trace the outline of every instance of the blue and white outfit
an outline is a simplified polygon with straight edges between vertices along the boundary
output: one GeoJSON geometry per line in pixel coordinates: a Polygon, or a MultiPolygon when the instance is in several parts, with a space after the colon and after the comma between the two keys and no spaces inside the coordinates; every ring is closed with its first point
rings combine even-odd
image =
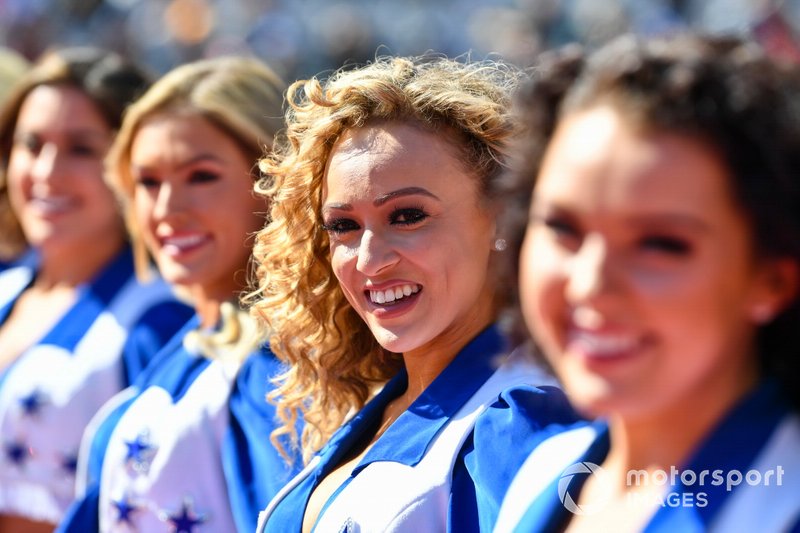
{"type": "MultiPolygon", "coordinates": [[[[0,513],[20,515],[31,519],[56,523],[75,496],[75,469],[79,447],[84,428],[104,402],[128,385],[157,352],[191,316],[191,308],[176,300],[169,286],[160,280],[143,285],[135,278],[131,251],[126,248],[90,282],[79,288],[77,300],[49,332],[0,373],[0,433],[2,441],[0,452],[0,513]]],[[[21,265],[0,273],[0,324],[7,319],[18,296],[34,282],[37,269],[35,265],[21,265]]]]}
{"type": "MultiPolygon", "coordinates": [[[[551,422],[572,423],[577,418],[559,388],[544,385],[554,380],[519,352],[508,357],[504,338],[491,326],[469,343],[434,381],[374,444],[348,478],[324,506],[314,527],[314,532],[471,531],[493,524],[503,495],[513,476],[531,448],[529,443],[537,431],[551,422]]],[[[406,390],[408,376],[402,370],[380,393],[338,431],[302,472],[284,488],[261,515],[258,532],[300,532],[309,496],[320,481],[345,459],[358,444],[375,432],[387,404],[406,390]]]]}
{"type": "Polygon", "coordinates": [[[87,533],[92,531],[115,532],[253,532],[258,512],[297,471],[289,467],[270,442],[270,434],[276,426],[274,407],[266,402],[271,380],[281,369],[280,363],[266,347],[253,352],[242,362],[208,358],[185,346],[183,340],[187,333],[197,328],[199,320],[196,316],[159,355],[136,385],[112,399],[98,416],[99,422],[92,435],[88,429],[80,465],[88,478],[83,498],[73,506],[58,531],[87,533]]]}
{"type": "MultiPolygon", "coordinates": [[[[657,510],[644,528],[646,532],[762,531],[767,532],[800,531],[800,417],[789,405],[774,382],[768,381],[746,397],[722,420],[679,472],[691,471],[698,477],[675,475],[676,484],[665,483],[664,505],[655,505],[657,510]],[[752,473],[751,484],[744,478],[738,486],[726,483],[730,472],[745,475],[752,470],[757,471],[759,480],[752,473]],[[716,483],[713,477],[714,471],[720,471],[716,483]],[[703,471],[709,473],[703,478],[699,477],[703,471]]],[[[560,496],[569,496],[571,502],[577,501],[580,490],[588,475],[563,476],[565,470],[578,463],[601,465],[608,454],[610,443],[607,423],[598,422],[577,424],[544,440],[530,455],[515,478],[505,498],[495,531],[499,533],[563,531],[572,515],[560,496]]]]}

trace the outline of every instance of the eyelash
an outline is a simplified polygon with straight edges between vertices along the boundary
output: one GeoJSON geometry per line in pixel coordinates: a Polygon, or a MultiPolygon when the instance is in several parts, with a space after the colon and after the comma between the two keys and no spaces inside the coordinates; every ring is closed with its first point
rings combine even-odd
{"type": "Polygon", "coordinates": [[[155,187],[159,185],[159,181],[155,178],[148,176],[141,176],[135,179],[136,186],[140,186],[146,188],[150,188],[155,187]]]}
{"type": "Polygon", "coordinates": [[[688,255],[691,251],[691,247],[689,243],[683,239],[666,235],[650,235],[641,239],[640,246],[650,250],[666,253],[671,255],[680,256],[688,255]]]}
{"type": "MultiPolygon", "coordinates": [[[[415,225],[422,222],[430,216],[422,207],[407,207],[393,210],[389,215],[388,220],[390,224],[406,227],[415,225]],[[402,217],[407,220],[399,220],[402,217]]],[[[361,228],[353,219],[344,218],[337,218],[322,224],[322,229],[327,232],[336,235],[341,235],[350,231],[355,231],[361,228]]]]}
{"type": "MultiPolygon", "coordinates": [[[[639,247],[647,251],[651,251],[676,256],[685,256],[691,253],[692,249],[690,242],[682,238],[668,235],[654,234],[649,234],[640,238],[637,243],[639,247]]],[[[555,234],[562,239],[569,239],[580,238],[580,232],[573,224],[561,218],[555,217],[538,217],[533,220],[538,221],[555,234]]]]}
{"type": "Polygon", "coordinates": [[[190,177],[190,183],[206,183],[215,181],[219,178],[218,174],[212,171],[203,170],[193,171],[190,177]]]}
{"type": "Polygon", "coordinates": [[[413,207],[401,208],[392,211],[389,217],[390,223],[405,226],[410,226],[423,221],[429,216],[422,206],[414,206],[413,207]],[[402,216],[408,219],[402,222],[397,219],[402,216]]]}
{"type": "MultiPolygon", "coordinates": [[[[214,182],[219,178],[219,174],[212,171],[193,171],[189,177],[189,183],[194,184],[200,184],[214,182]]],[[[149,176],[144,175],[136,178],[136,184],[148,188],[158,186],[160,183],[159,179],[149,176]]]]}
{"type": "Polygon", "coordinates": [[[357,224],[350,219],[344,218],[336,218],[327,223],[323,223],[321,227],[325,231],[332,234],[339,235],[343,234],[349,231],[353,231],[359,229],[357,224]],[[345,229],[344,225],[351,225],[345,229]]]}
{"type": "Polygon", "coordinates": [[[563,237],[575,237],[579,235],[578,230],[569,222],[561,218],[555,217],[541,217],[540,220],[543,225],[551,231],[563,237]]]}
{"type": "MultiPolygon", "coordinates": [[[[103,150],[99,147],[92,144],[80,142],[65,145],[66,151],[70,156],[82,158],[100,158],[103,154],[103,150]]],[[[25,136],[15,142],[32,154],[38,154],[44,144],[38,137],[32,136],[25,136]]]]}

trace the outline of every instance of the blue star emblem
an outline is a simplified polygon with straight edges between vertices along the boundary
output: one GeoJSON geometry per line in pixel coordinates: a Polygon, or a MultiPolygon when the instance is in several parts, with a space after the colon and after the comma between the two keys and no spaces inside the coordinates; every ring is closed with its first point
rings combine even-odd
{"type": "Polygon", "coordinates": [[[198,515],[193,511],[191,501],[185,498],[179,513],[171,514],[167,514],[161,519],[171,523],[173,533],[193,533],[196,526],[205,522],[207,518],[202,515],[198,515]]]}
{"type": "Polygon", "coordinates": [[[30,454],[29,448],[20,442],[7,442],[4,447],[5,455],[9,461],[17,465],[21,465],[26,461],[30,454]]]}
{"type": "Polygon", "coordinates": [[[37,415],[41,409],[47,402],[46,396],[38,390],[34,390],[27,395],[19,398],[19,404],[24,414],[31,416],[37,415]]]}
{"type": "Polygon", "coordinates": [[[62,469],[71,474],[75,474],[77,470],[77,466],[78,460],[77,455],[73,454],[65,454],[61,460],[61,465],[62,469]]]}
{"type": "Polygon", "coordinates": [[[138,509],[135,505],[133,505],[127,495],[120,500],[112,500],[112,504],[116,509],[118,514],[116,520],[118,524],[124,522],[132,526],[132,519],[131,514],[138,509]]]}
{"type": "Polygon", "coordinates": [[[125,459],[125,463],[131,466],[135,472],[144,473],[148,471],[152,460],[158,448],[152,444],[149,439],[148,434],[145,430],[138,435],[133,441],[124,441],[127,448],[125,459]]]}

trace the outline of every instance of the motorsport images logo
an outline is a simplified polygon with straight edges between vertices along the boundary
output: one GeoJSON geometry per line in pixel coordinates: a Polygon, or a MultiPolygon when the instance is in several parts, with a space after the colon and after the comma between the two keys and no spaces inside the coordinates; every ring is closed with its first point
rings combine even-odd
{"type": "MultiPolygon", "coordinates": [[[[764,471],[752,469],[745,472],[738,470],[707,469],[696,471],[689,469],[680,470],[674,466],[670,467],[669,471],[661,469],[651,471],[643,470],[628,470],[626,477],[626,484],[628,490],[625,496],[627,505],[673,507],[707,507],[709,495],[705,487],[716,486],[724,487],[725,492],[730,492],[743,483],[752,486],[781,486],[785,470],[780,464],[775,467],[764,471]],[[661,487],[660,491],[640,492],[639,487],[661,487]]],[[[575,515],[589,515],[599,511],[610,502],[612,491],[611,480],[603,468],[592,462],[585,461],[572,464],[563,471],[559,479],[557,489],[559,498],[563,507],[575,515]],[[591,494],[596,495],[591,502],[582,501],[579,505],[576,500],[581,488],[590,476],[594,476],[592,482],[595,486],[591,494]]]]}
{"type": "MultiPolygon", "coordinates": [[[[598,501],[590,502],[585,502],[580,505],[577,504],[572,495],[573,493],[577,495],[580,488],[589,476],[597,476],[599,482],[605,475],[604,470],[599,465],[589,462],[579,462],[569,466],[563,472],[559,480],[557,489],[559,498],[563,506],[572,513],[578,515],[589,515],[598,511],[607,505],[610,496],[602,498],[598,501]]],[[[602,493],[608,494],[607,490],[602,493]]]]}

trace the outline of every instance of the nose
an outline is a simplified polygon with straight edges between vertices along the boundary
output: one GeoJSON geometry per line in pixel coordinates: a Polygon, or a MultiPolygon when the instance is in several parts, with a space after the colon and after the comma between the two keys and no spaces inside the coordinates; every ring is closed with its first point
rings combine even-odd
{"type": "Polygon", "coordinates": [[[180,212],[184,207],[181,195],[178,190],[169,183],[164,182],[160,185],[155,201],[152,214],[155,219],[161,220],[180,212]]]}
{"type": "Polygon", "coordinates": [[[379,274],[387,268],[395,264],[399,258],[396,249],[382,235],[368,229],[363,232],[357,252],[358,256],[357,259],[356,268],[362,273],[368,276],[379,274]]]}
{"type": "Polygon", "coordinates": [[[620,282],[615,259],[609,249],[608,245],[601,237],[594,235],[586,235],[578,251],[570,260],[566,290],[567,299],[573,304],[583,304],[590,303],[594,304],[608,296],[615,294],[619,290],[620,282]]]}
{"type": "Polygon", "coordinates": [[[41,148],[36,156],[31,169],[31,174],[35,182],[44,182],[52,178],[55,173],[58,163],[58,149],[56,145],[52,143],[46,143],[41,148]]]}

